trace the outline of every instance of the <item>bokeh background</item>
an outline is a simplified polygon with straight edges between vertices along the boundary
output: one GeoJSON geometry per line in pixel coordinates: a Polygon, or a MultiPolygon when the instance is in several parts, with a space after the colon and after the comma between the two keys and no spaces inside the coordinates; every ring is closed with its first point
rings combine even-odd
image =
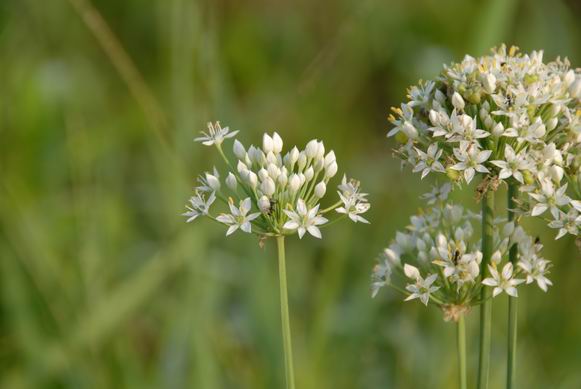
{"type": "MultiPolygon", "coordinates": [[[[400,104],[410,83],[435,76],[443,63],[461,59],[466,52],[478,56],[504,41],[528,50],[545,48],[546,59],[567,55],[576,66],[581,61],[581,5],[573,0],[399,1],[137,0],[1,0],[0,11],[0,388],[118,388],[273,389],[283,387],[284,378],[279,321],[277,275],[274,242],[261,249],[254,237],[241,233],[225,240],[223,228],[203,219],[187,226],[180,215],[198,174],[220,162],[215,152],[191,141],[210,119],[241,131],[243,143],[259,143],[262,131],[278,130],[288,144],[303,144],[316,136],[337,152],[341,170],[361,179],[372,203],[369,226],[344,223],[325,231],[324,239],[291,239],[287,245],[291,308],[298,387],[302,389],[405,388],[454,388],[456,380],[455,329],[435,308],[426,309],[418,303],[402,303],[396,294],[385,290],[373,301],[369,296],[369,275],[377,254],[420,206],[419,196],[434,182],[402,170],[391,154],[392,143],[386,139],[388,106],[400,104]]],[[[521,289],[518,376],[521,388],[581,388],[581,260],[572,238],[553,241],[554,233],[539,225],[530,225],[546,244],[546,256],[556,262],[551,277],[555,285],[546,295],[537,288],[521,289]]],[[[505,376],[505,297],[495,299],[491,388],[500,388],[505,376]]],[[[474,383],[477,358],[477,311],[469,315],[469,379],[474,383]]],[[[471,188],[454,198],[476,209],[471,188]]]]}

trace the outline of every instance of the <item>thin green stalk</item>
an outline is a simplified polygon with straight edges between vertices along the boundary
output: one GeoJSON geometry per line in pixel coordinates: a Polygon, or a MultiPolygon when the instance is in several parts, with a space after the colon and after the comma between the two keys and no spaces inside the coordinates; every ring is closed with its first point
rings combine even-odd
{"type": "Polygon", "coordinates": [[[460,315],[457,324],[457,343],[458,351],[459,373],[459,389],[467,389],[466,361],[466,335],[464,315],[460,315]]]}
{"type": "Polygon", "coordinates": [[[285,255],[284,236],[277,236],[278,257],[279,265],[279,278],[280,290],[281,312],[283,342],[285,366],[286,384],[286,389],[295,389],[293,361],[291,336],[290,321],[288,303],[287,285],[286,270],[285,255]]]}
{"type": "MultiPolygon", "coordinates": [[[[487,389],[489,380],[490,354],[491,338],[492,303],[491,298],[491,288],[483,287],[481,293],[481,298],[482,302],[480,312],[480,350],[477,389],[487,389]]],[[[492,254],[493,238],[494,197],[494,193],[490,190],[486,190],[482,200],[482,247],[483,259],[481,265],[481,274],[483,279],[489,277],[489,271],[488,266],[492,254]]]]}
{"type": "MultiPolygon", "coordinates": [[[[516,348],[517,344],[518,307],[518,302],[517,298],[509,296],[508,329],[508,341],[507,364],[507,380],[506,385],[507,389],[511,389],[515,387],[516,348]]],[[[511,183],[508,188],[507,199],[508,220],[516,223],[514,211],[516,197],[518,194],[518,187],[511,183]]],[[[518,248],[516,244],[510,248],[509,255],[509,259],[513,266],[516,266],[518,248]]]]}

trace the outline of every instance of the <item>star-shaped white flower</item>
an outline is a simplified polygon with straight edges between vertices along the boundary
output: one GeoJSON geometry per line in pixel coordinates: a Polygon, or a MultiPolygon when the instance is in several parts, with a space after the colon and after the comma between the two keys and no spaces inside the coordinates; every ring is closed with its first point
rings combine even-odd
{"type": "Polygon", "coordinates": [[[548,225],[550,228],[559,229],[558,233],[555,239],[559,239],[564,236],[568,233],[575,236],[579,235],[579,229],[581,226],[581,217],[578,212],[576,208],[572,208],[566,213],[560,210],[558,211],[557,215],[548,225]]]}
{"type": "Polygon", "coordinates": [[[453,149],[454,155],[459,162],[452,166],[451,169],[465,172],[464,173],[464,177],[467,183],[470,183],[476,172],[485,173],[489,173],[489,171],[483,164],[491,155],[491,150],[479,150],[477,143],[460,142],[460,147],[453,149]]]}
{"type": "Polygon", "coordinates": [[[199,142],[207,146],[217,145],[218,147],[225,139],[230,138],[235,136],[239,131],[232,131],[231,133],[228,127],[221,128],[219,122],[213,123],[207,123],[208,128],[208,132],[201,132],[203,136],[195,138],[194,141],[199,142]]]}
{"type": "Polygon", "coordinates": [[[504,160],[499,160],[491,161],[491,163],[500,168],[499,177],[501,179],[506,179],[512,176],[518,181],[524,185],[524,181],[522,171],[529,170],[533,167],[526,157],[525,151],[521,151],[517,156],[514,149],[510,145],[506,145],[504,153],[504,160]]]}
{"type": "Polygon", "coordinates": [[[336,212],[340,213],[345,214],[354,222],[361,222],[369,224],[369,221],[359,215],[367,212],[370,208],[370,204],[360,198],[354,194],[350,196],[346,196],[339,192],[338,193],[343,204],[343,206],[336,209],[336,212]]]}
{"type": "Polygon", "coordinates": [[[260,216],[260,213],[254,213],[247,215],[251,208],[251,200],[248,196],[246,199],[240,201],[240,206],[237,208],[230,199],[229,206],[231,214],[221,214],[216,219],[220,222],[230,226],[226,233],[227,236],[233,233],[239,228],[244,232],[251,233],[251,221],[260,216]]]}
{"type": "Polygon", "coordinates": [[[302,199],[298,199],[296,207],[296,210],[284,210],[284,212],[290,219],[284,224],[283,228],[292,231],[297,230],[300,239],[302,238],[307,231],[313,236],[320,239],[322,236],[320,230],[317,226],[324,224],[329,220],[319,215],[318,216],[319,204],[310,209],[302,199]]]}
{"type": "Polygon", "coordinates": [[[517,286],[526,280],[520,279],[513,279],[513,265],[509,261],[503,268],[501,273],[499,273],[495,266],[488,265],[490,273],[492,277],[487,278],[482,281],[482,284],[492,287],[494,287],[493,292],[493,297],[495,297],[503,291],[509,295],[513,297],[517,297],[518,293],[516,287],[517,286]]]}
{"type": "Polygon", "coordinates": [[[215,200],[216,197],[213,191],[206,200],[205,197],[202,193],[197,192],[195,196],[189,198],[190,206],[186,206],[187,211],[181,215],[188,217],[186,221],[188,223],[194,220],[198,217],[202,215],[208,215],[210,207],[215,200]]]}
{"type": "Polygon", "coordinates": [[[552,216],[556,219],[559,215],[559,207],[570,203],[571,199],[565,194],[567,189],[567,184],[564,185],[556,190],[552,181],[548,179],[543,179],[541,182],[541,189],[540,193],[529,193],[530,197],[537,201],[531,212],[531,216],[538,216],[544,213],[548,209],[550,209],[552,216]]]}
{"type": "Polygon", "coordinates": [[[427,306],[431,294],[440,289],[439,287],[432,286],[438,276],[437,274],[432,274],[425,278],[426,279],[422,278],[417,268],[408,264],[404,264],[404,272],[406,276],[410,278],[415,280],[415,284],[409,284],[406,286],[406,290],[411,293],[404,301],[407,301],[419,298],[422,303],[427,306]]]}
{"type": "Polygon", "coordinates": [[[422,172],[421,177],[422,179],[427,176],[431,172],[437,172],[444,173],[445,170],[442,164],[439,160],[444,150],[438,149],[438,144],[434,143],[428,147],[427,152],[423,152],[423,151],[417,148],[415,149],[418,155],[419,160],[415,167],[414,166],[413,172],[422,172]]]}
{"type": "Polygon", "coordinates": [[[539,288],[546,292],[547,292],[548,288],[553,283],[545,276],[548,272],[548,266],[549,262],[545,259],[539,258],[535,255],[528,258],[524,258],[519,261],[517,265],[523,270],[526,275],[526,283],[529,284],[536,281],[539,288]]]}

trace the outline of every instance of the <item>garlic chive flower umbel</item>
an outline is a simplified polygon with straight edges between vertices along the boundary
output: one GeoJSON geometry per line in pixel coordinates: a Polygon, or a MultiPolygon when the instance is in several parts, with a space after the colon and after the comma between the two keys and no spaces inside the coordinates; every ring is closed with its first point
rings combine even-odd
{"type": "MultiPolygon", "coordinates": [[[[501,184],[507,185],[507,220],[516,227],[522,216],[539,216],[545,218],[549,227],[557,229],[557,239],[567,234],[578,235],[581,228],[581,106],[581,71],[573,68],[567,59],[558,58],[550,62],[543,62],[543,51],[521,53],[518,48],[501,46],[483,57],[464,56],[463,61],[446,66],[434,80],[422,81],[409,89],[407,100],[388,117],[393,126],[387,137],[395,136],[400,145],[395,153],[416,172],[421,172],[421,176],[444,174],[456,185],[469,184],[478,176],[477,200],[482,202],[481,220],[482,226],[480,275],[483,284],[495,289],[481,288],[480,347],[477,389],[487,389],[490,363],[492,296],[505,292],[509,295],[509,332],[508,341],[507,388],[514,387],[514,372],[516,349],[517,313],[516,287],[522,282],[514,275],[532,267],[517,261],[518,252],[536,247],[522,241],[509,252],[509,263],[501,269],[495,268],[493,253],[495,193],[501,184]]],[[[548,268],[543,260],[533,265],[544,272],[548,268]]],[[[542,277],[539,286],[549,285],[542,277]]],[[[523,279],[528,283],[532,276],[523,279]]]]}
{"type": "Polygon", "coordinates": [[[276,238],[278,251],[279,277],[286,385],[287,389],[295,389],[289,312],[288,304],[284,240],[286,236],[297,234],[301,240],[306,234],[322,239],[321,229],[339,219],[347,218],[356,223],[369,223],[362,215],[370,209],[366,193],[361,193],[359,182],[344,176],[337,187],[338,200],[327,206],[320,206],[328,194],[329,182],[338,174],[338,165],[334,151],[327,151],[322,141],[310,140],[302,151],[295,146],[283,154],[283,139],[276,133],[263,135],[261,147],[252,145],[246,148],[238,139],[234,139],[232,149],[233,159],[228,158],[223,148],[224,141],[235,136],[239,131],[231,131],[217,123],[208,123],[208,131],[195,140],[207,146],[215,146],[225,163],[227,170],[221,174],[216,167],[198,177],[194,196],[190,199],[184,215],[189,223],[202,215],[227,226],[226,236],[239,231],[259,236],[261,245],[270,237],[276,238]],[[216,202],[222,202],[224,211],[218,214],[210,212],[216,202]]]}
{"type": "Polygon", "coordinates": [[[493,254],[489,268],[491,277],[484,277],[480,270],[483,255],[480,247],[481,243],[477,233],[481,220],[479,215],[469,211],[460,205],[447,201],[447,195],[450,191],[450,183],[421,197],[429,204],[420,214],[411,217],[409,226],[403,231],[397,232],[395,238],[382,253],[372,273],[372,297],[376,296],[382,287],[391,287],[403,294],[406,301],[417,299],[426,306],[431,302],[443,311],[445,320],[458,320],[458,315],[468,312],[470,308],[482,302],[480,292],[482,288],[492,288],[493,298],[503,292],[516,298],[518,285],[536,283],[545,293],[552,284],[547,277],[551,263],[540,255],[542,245],[527,234],[523,228],[505,220],[499,219],[494,223],[493,254]],[[508,251],[513,246],[518,248],[516,268],[508,259],[508,251]],[[436,201],[431,201],[434,191],[440,194],[436,201]]]}
{"type": "Polygon", "coordinates": [[[408,101],[394,109],[388,120],[394,125],[388,136],[395,136],[402,145],[395,152],[423,178],[429,174],[446,173],[453,182],[469,183],[479,174],[490,178],[480,190],[495,189],[500,182],[517,185],[523,194],[520,203],[520,212],[525,215],[544,216],[550,226],[559,230],[557,237],[569,234],[577,235],[581,227],[580,185],[581,165],[581,74],[579,69],[572,69],[568,59],[558,59],[544,64],[542,51],[534,51],[529,54],[520,53],[516,47],[507,48],[503,44],[490,55],[476,58],[466,55],[461,62],[446,66],[434,81],[422,81],[408,90],[408,101]]]}
{"type": "Polygon", "coordinates": [[[296,146],[283,154],[283,141],[278,133],[264,134],[261,148],[253,145],[246,148],[238,139],[234,139],[232,151],[235,158],[232,163],[223,151],[222,144],[224,140],[230,138],[238,132],[229,132],[228,127],[222,128],[219,123],[208,123],[208,132],[196,140],[208,146],[216,146],[223,158],[229,170],[222,177],[216,168],[198,177],[198,185],[184,215],[190,222],[202,214],[228,226],[227,236],[238,230],[265,237],[296,234],[301,238],[307,233],[317,238],[323,237],[320,228],[328,223],[331,216],[348,218],[355,222],[369,223],[362,215],[370,208],[366,198],[367,194],[360,192],[358,181],[344,177],[337,188],[338,201],[325,208],[321,208],[321,201],[325,198],[330,180],[338,173],[338,165],[334,151],[326,151],[322,141],[312,140],[300,151],[296,146]],[[216,197],[228,206],[227,211],[215,216],[209,211],[216,197]]]}

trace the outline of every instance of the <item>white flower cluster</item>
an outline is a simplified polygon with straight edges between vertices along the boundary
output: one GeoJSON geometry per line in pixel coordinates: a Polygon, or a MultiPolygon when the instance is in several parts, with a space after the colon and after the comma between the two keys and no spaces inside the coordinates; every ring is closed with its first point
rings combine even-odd
{"type": "Polygon", "coordinates": [[[407,296],[405,300],[419,299],[426,306],[431,299],[444,310],[450,307],[468,307],[480,304],[481,288],[486,286],[493,287],[493,297],[503,292],[516,298],[518,284],[536,282],[541,289],[545,291],[551,283],[546,277],[550,266],[549,262],[540,256],[541,244],[536,242],[519,226],[500,220],[496,221],[494,226],[493,253],[489,267],[491,277],[482,279],[480,266],[483,256],[480,250],[480,242],[474,232],[474,222],[480,223],[480,216],[448,202],[447,195],[450,191],[450,184],[446,184],[441,188],[437,188],[427,196],[423,196],[433,205],[419,215],[411,217],[411,223],[405,231],[396,233],[395,240],[385,249],[372,273],[372,294],[374,298],[383,286],[390,286],[407,296]],[[516,268],[508,259],[509,249],[517,244],[517,257],[516,268]],[[432,202],[434,192],[438,193],[438,198],[432,202]]]}
{"type": "Polygon", "coordinates": [[[339,201],[325,209],[320,209],[320,202],[326,194],[329,181],[337,174],[338,166],[334,151],[326,152],[323,142],[316,140],[310,140],[303,151],[295,147],[283,155],[283,140],[276,132],[272,135],[264,134],[261,147],[250,146],[247,150],[239,140],[234,139],[233,152],[237,162],[232,164],[222,149],[223,140],[234,136],[237,132],[230,132],[228,128],[222,128],[219,123],[208,123],[209,131],[196,140],[208,146],[215,145],[230,170],[222,183],[218,171],[214,168],[212,173],[208,172],[198,178],[199,185],[195,188],[195,195],[191,198],[184,214],[189,222],[203,214],[229,227],[226,234],[229,235],[239,229],[245,232],[266,236],[286,235],[296,233],[302,238],[306,232],[321,239],[320,226],[327,224],[328,220],[324,215],[332,211],[347,216],[355,222],[369,223],[361,215],[369,210],[370,206],[366,198],[367,194],[359,192],[359,182],[344,177],[338,187],[339,201]],[[229,206],[229,213],[223,213],[216,217],[210,215],[210,208],[217,198],[229,206]]]}
{"type": "Polygon", "coordinates": [[[576,235],[581,227],[581,203],[573,201],[564,192],[575,190],[574,196],[580,199],[579,186],[581,171],[581,73],[579,69],[571,69],[567,59],[544,63],[542,50],[522,55],[515,46],[509,50],[503,45],[490,55],[477,58],[467,56],[460,62],[446,66],[435,81],[422,82],[410,88],[407,102],[395,109],[389,120],[394,126],[387,136],[395,136],[402,145],[397,151],[398,155],[424,177],[430,173],[446,173],[452,181],[470,183],[477,173],[489,175],[505,182],[517,184],[528,194],[523,197],[531,203],[522,208],[534,216],[543,214],[547,209],[551,210],[550,226],[559,229],[558,237],[568,233],[576,235]],[[567,181],[574,182],[568,189],[567,181]]]}

